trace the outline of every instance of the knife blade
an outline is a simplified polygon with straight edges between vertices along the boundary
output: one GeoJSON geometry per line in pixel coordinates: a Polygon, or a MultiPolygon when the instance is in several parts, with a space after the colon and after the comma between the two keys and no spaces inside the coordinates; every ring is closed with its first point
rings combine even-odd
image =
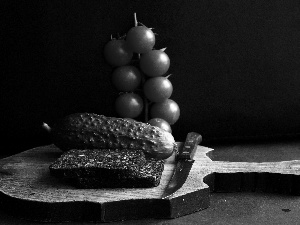
{"type": "Polygon", "coordinates": [[[179,189],[180,189],[185,182],[189,174],[191,168],[194,162],[193,158],[195,154],[197,147],[197,146],[202,140],[202,136],[199,134],[195,132],[191,132],[187,134],[187,135],[183,148],[179,149],[179,151],[176,157],[176,166],[171,178],[162,196],[162,199],[168,198],[172,195],[179,189]]]}

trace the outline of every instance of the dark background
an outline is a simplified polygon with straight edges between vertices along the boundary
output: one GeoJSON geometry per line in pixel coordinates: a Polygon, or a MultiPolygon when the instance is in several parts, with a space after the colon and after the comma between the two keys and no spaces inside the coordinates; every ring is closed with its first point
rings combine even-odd
{"type": "Polygon", "coordinates": [[[32,0],[28,1],[2,0],[0,4],[1,30],[1,117],[1,154],[11,154],[36,146],[52,143],[47,134],[41,127],[42,122],[53,123],[58,119],[73,112],[92,112],[109,116],[116,116],[113,105],[116,94],[110,83],[110,75],[112,68],[104,61],[102,53],[103,47],[109,41],[110,35],[125,34],[134,24],[133,15],[136,11],[138,20],[158,33],[155,49],[167,47],[166,52],[172,61],[169,72],[173,74],[170,79],[175,89],[171,98],[177,102],[181,110],[181,116],[177,123],[172,126],[174,138],[178,141],[183,141],[188,131],[201,132],[207,145],[212,142],[220,140],[230,140],[269,136],[274,137],[293,136],[300,132],[300,2],[284,0],[244,0],[198,0],[136,1],[114,0],[65,1],[61,0],[41,1],[32,0]]]}

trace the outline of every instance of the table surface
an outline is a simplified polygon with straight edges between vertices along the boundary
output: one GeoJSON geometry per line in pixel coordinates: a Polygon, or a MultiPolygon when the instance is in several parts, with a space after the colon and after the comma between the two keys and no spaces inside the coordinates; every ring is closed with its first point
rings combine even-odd
{"type": "MultiPolygon", "coordinates": [[[[143,220],[137,220],[121,221],[109,223],[113,225],[130,224],[162,224],[166,225],[169,224],[201,224],[205,225],[216,224],[233,225],[237,224],[241,225],[246,224],[268,224],[272,225],[281,224],[289,224],[293,225],[300,224],[300,196],[287,196],[275,194],[261,193],[212,193],[211,198],[211,204],[210,208],[182,217],[174,219],[163,220],[159,219],[143,220]]],[[[45,224],[46,223],[41,223],[26,221],[16,218],[11,217],[2,211],[0,211],[0,224],[11,225],[45,224]]],[[[69,224],[79,225],[80,224],[92,224],[90,223],[77,223],[73,222],[69,224]]],[[[51,223],[51,225],[62,224],[68,224],[66,223],[51,223]]]]}
{"type": "MultiPolygon", "coordinates": [[[[206,209],[189,215],[174,219],[159,219],[135,220],[112,222],[110,224],[154,224],[159,224],[163,225],[172,224],[201,224],[205,225],[212,224],[228,224],[233,225],[237,224],[241,225],[246,224],[270,224],[274,225],[279,224],[300,224],[300,196],[295,196],[278,194],[247,192],[239,192],[235,193],[211,193],[210,207],[206,209]]],[[[253,144],[253,147],[254,149],[259,148],[266,148],[267,151],[275,147],[278,148],[291,148],[300,150],[300,140],[298,141],[286,142],[253,144]]],[[[10,225],[25,224],[41,224],[45,225],[45,223],[41,223],[29,221],[25,221],[17,218],[12,217],[3,211],[0,211],[0,224],[10,225]]],[[[219,150],[223,149],[227,151],[234,148],[244,149],[248,149],[252,144],[240,144],[238,145],[229,145],[207,146],[219,150]]],[[[71,224],[92,224],[90,223],[78,223],[72,222],[71,224]]],[[[67,224],[69,223],[51,223],[51,225],[63,224],[67,224]]]]}

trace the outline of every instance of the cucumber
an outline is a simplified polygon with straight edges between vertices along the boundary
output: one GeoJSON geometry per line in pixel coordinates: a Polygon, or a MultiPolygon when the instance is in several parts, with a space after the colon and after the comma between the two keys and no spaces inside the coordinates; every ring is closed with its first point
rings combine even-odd
{"type": "Polygon", "coordinates": [[[172,134],[162,129],[149,124],[129,119],[123,118],[107,117],[103,115],[98,115],[94,113],[77,113],[67,116],[50,128],[45,122],[43,127],[50,131],[52,138],[54,144],[63,151],[66,151],[72,149],[129,149],[142,150],[145,154],[148,157],[160,159],[165,159],[172,155],[173,151],[177,149],[177,145],[172,134]]]}

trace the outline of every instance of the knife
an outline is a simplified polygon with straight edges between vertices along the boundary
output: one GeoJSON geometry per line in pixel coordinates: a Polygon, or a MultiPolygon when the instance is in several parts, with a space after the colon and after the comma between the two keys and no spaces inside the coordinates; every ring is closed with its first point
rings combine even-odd
{"type": "Polygon", "coordinates": [[[197,146],[202,140],[202,136],[199,134],[195,132],[191,132],[187,134],[187,135],[183,148],[179,149],[179,151],[176,157],[176,167],[168,184],[162,196],[162,199],[168,198],[172,195],[179,189],[180,189],[185,182],[189,174],[191,168],[194,162],[193,158],[195,154],[197,147],[197,146]]]}

